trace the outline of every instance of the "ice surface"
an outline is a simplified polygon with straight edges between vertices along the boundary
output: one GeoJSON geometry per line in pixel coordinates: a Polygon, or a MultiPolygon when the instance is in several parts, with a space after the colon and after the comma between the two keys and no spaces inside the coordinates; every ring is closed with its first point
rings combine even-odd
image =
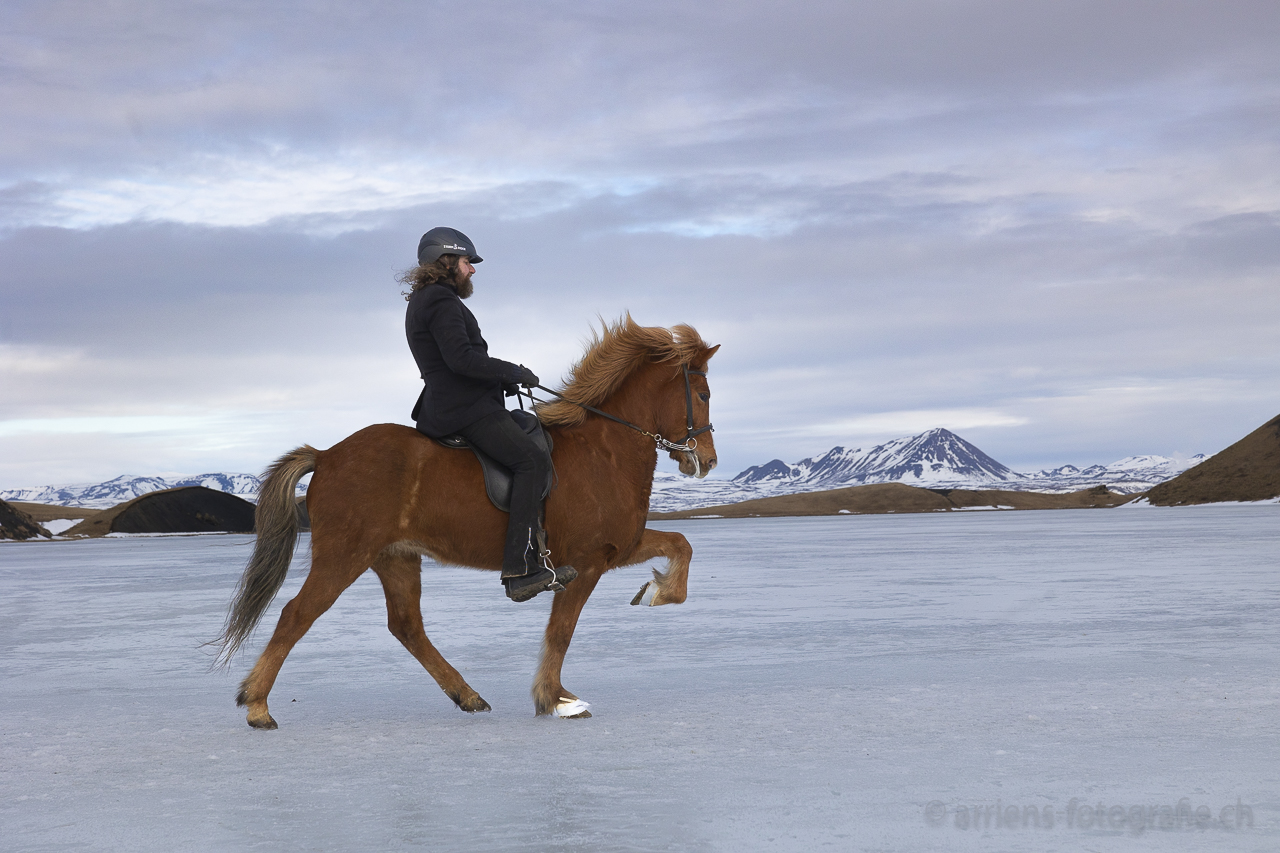
{"type": "MultiPolygon", "coordinates": [[[[648,572],[632,567],[606,575],[585,611],[565,668],[565,685],[592,704],[592,720],[534,719],[528,689],[550,600],[511,605],[492,575],[428,565],[424,574],[427,632],[495,710],[471,717],[457,710],[388,632],[377,580],[366,573],[288,658],[271,698],[279,732],[251,731],[231,698],[252,657],[237,661],[231,674],[209,674],[198,643],[216,634],[251,541],[243,536],[5,543],[0,557],[0,849],[29,851],[463,850],[584,851],[1280,850],[1280,576],[1280,507],[1147,509],[687,521],[660,525],[685,532],[696,549],[687,604],[654,608],[627,606],[648,572]],[[1082,827],[1083,808],[1179,806],[1212,810],[1207,827],[1146,828],[1126,810],[1124,827],[1082,827]],[[997,824],[995,807],[1053,811],[1053,828],[997,824]],[[1217,820],[1239,801],[1252,809],[1253,828],[1217,820]],[[987,826],[957,829],[960,812],[987,826]]],[[[266,618],[268,631],[304,573],[297,568],[266,618]]]]}

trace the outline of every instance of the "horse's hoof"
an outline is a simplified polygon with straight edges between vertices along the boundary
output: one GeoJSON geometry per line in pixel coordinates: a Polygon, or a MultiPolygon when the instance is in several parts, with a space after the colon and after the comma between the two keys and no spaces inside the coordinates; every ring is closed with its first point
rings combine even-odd
{"type": "Polygon", "coordinates": [[[278,729],[278,723],[268,714],[265,719],[259,718],[248,718],[247,721],[250,726],[256,729],[265,730],[274,730],[278,729]]]}
{"type": "Polygon", "coordinates": [[[473,697],[463,700],[457,702],[459,708],[469,713],[486,712],[491,711],[491,706],[478,695],[474,695],[473,697]]]}
{"type": "Polygon", "coordinates": [[[592,716],[589,710],[590,704],[580,699],[570,699],[566,697],[562,697],[560,701],[553,710],[553,714],[558,717],[568,719],[584,719],[592,716]]]}
{"type": "Polygon", "coordinates": [[[634,606],[637,605],[654,606],[654,598],[656,597],[658,590],[657,584],[651,581],[645,584],[629,603],[634,606]]]}

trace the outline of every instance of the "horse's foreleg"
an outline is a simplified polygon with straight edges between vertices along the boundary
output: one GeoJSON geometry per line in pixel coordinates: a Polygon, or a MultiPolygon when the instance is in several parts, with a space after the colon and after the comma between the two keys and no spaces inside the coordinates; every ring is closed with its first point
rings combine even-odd
{"type": "MultiPolygon", "coordinates": [[[[561,671],[563,662],[582,609],[604,571],[598,568],[581,569],[577,578],[564,589],[555,594],[549,620],[544,637],[540,663],[532,690],[536,713],[541,716],[551,714],[561,705],[566,706],[578,697],[564,688],[561,682],[561,671]]],[[[571,716],[590,717],[590,712],[583,710],[571,716]]]]}
{"type": "Polygon", "coordinates": [[[387,605],[389,630],[423,666],[446,694],[463,710],[472,713],[491,710],[489,704],[476,693],[434,647],[426,636],[420,607],[421,593],[421,558],[417,556],[384,556],[377,559],[373,567],[383,585],[387,605]]]}
{"type": "Polygon", "coordinates": [[[632,605],[644,604],[651,606],[683,603],[687,597],[687,587],[688,571],[693,551],[686,538],[678,533],[661,531],[645,528],[640,545],[624,565],[634,565],[659,557],[665,557],[668,563],[666,572],[653,571],[653,579],[645,584],[631,601],[632,605]]]}
{"type": "Polygon", "coordinates": [[[273,635],[251,671],[242,683],[236,699],[238,706],[247,706],[247,721],[253,728],[272,729],[279,727],[268,711],[267,698],[284,661],[293,647],[309,629],[316,619],[330,608],[339,595],[363,573],[366,566],[316,557],[313,548],[313,560],[309,574],[297,596],[285,605],[273,635]]]}

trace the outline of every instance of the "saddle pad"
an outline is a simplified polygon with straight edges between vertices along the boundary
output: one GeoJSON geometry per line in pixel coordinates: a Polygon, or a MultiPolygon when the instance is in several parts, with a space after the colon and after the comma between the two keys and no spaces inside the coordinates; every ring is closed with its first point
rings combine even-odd
{"type": "MultiPolygon", "coordinates": [[[[436,439],[437,443],[449,448],[462,449],[467,448],[472,451],[480,463],[483,473],[486,492],[491,502],[501,511],[510,513],[510,501],[513,475],[510,470],[467,442],[462,436],[455,434],[436,439]]],[[[553,445],[553,441],[536,416],[523,410],[515,410],[508,412],[525,433],[531,436],[543,450],[550,462],[553,445]]],[[[551,488],[554,478],[554,471],[550,468],[547,480],[543,488],[541,496],[544,500],[551,488]]]]}

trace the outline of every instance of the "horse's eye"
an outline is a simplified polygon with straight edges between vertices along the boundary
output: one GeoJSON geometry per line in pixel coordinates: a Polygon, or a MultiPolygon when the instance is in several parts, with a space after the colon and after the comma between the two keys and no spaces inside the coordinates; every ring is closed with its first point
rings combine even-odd
{"type": "Polygon", "coordinates": [[[699,394],[700,399],[705,402],[709,401],[709,393],[704,392],[699,394]]]}

